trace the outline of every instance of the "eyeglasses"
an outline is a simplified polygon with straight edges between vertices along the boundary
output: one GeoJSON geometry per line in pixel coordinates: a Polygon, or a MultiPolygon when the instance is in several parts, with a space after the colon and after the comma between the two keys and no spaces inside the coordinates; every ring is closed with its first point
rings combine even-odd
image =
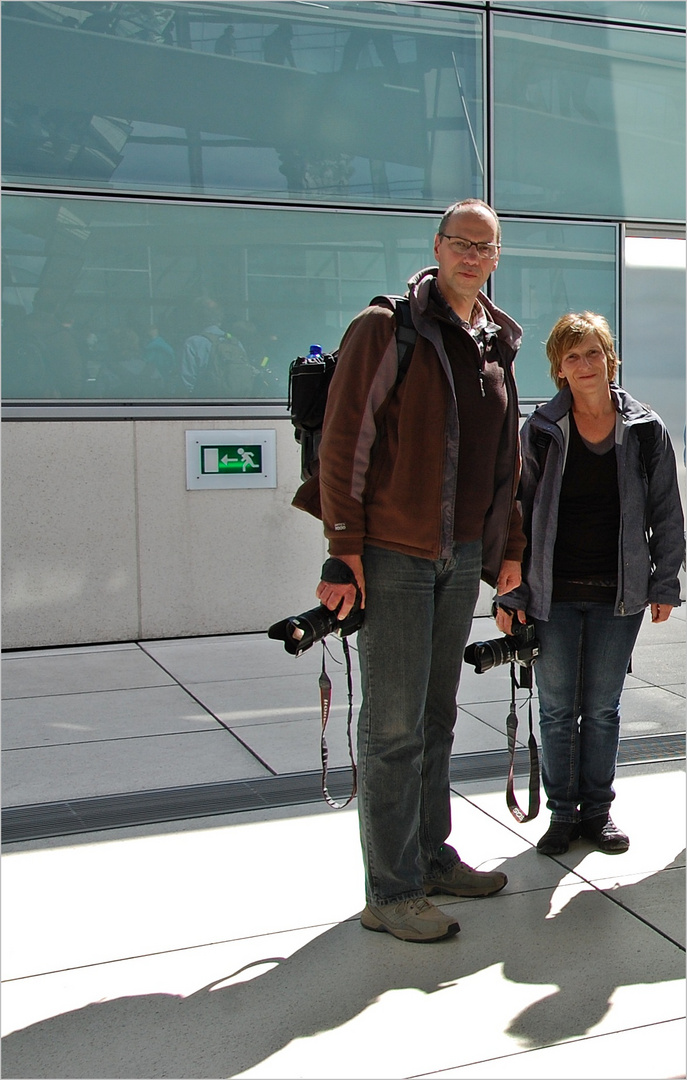
{"type": "Polygon", "coordinates": [[[463,238],[442,233],[438,234],[448,240],[450,248],[454,254],[465,255],[472,247],[476,248],[478,256],[483,259],[491,259],[495,258],[499,250],[499,245],[485,242],[472,242],[463,238]]]}

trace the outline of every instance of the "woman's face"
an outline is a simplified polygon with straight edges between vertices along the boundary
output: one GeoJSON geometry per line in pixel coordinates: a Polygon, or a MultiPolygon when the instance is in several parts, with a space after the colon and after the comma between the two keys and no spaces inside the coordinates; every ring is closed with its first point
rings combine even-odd
{"type": "Polygon", "coordinates": [[[562,355],[559,365],[559,378],[566,380],[572,392],[586,393],[597,390],[608,384],[608,367],[605,353],[600,340],[596,334],[590,333],[570,346],[562,355]]]}

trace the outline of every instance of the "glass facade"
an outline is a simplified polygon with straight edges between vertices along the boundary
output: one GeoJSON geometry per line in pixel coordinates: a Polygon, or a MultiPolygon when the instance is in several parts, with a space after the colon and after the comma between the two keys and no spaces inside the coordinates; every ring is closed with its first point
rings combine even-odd
{"type": "Polygon", "coordinates": [[[683,220],[685,211],[685,44],[683,35],[611,28],[524,18],[494,17],[494,144],[495,200],[500,210],[607,217],[623,220],[638,218],[683,220]]]}
{"type": "Polygon", "coordinates": [[[447,10],[419,4],[355,3],[318,4],[241,2],[220,4],[68,3],[3,3],[3,166],[5,174],[25,181],[120,191],[169,192],[256,198],[433,207],[453,201],[455,191],[483,195],[482,14],[447,10]]]}
{"type": "Polygon", "coordinates": [[[350,319],[377,293],[404,291],[409,275],[432,262],[433,235],[445,206],[469,195],[488,199],[502,217],[503,253],[491,286],[494,300],[522,324],[526,333],[517,366],[522,399],[539,400],[551,394],[542,342],[564,309],[594,308],[617,329],[621,225],[631,220],[679,226],[685,216],[684,5],[675,3],[366,3],[304,4],[289,0],[212,3],[25,3],[2,4],[3,94],[3,394],[6,403],[93,405],[158,402],[160,417],[171,402],[284,403],[291,360],[315,341],[333,350],[350,319]]]}
{"type": "Polygon", "coordinates": [[[509,312],[518,311],[517,318],[523,328],[523,342],[517,358],[517,382],[521,398],[545,400],[554,392],[545,351],[545,343],[551,329],[561,314],[567,311],[593,310],[605,316],[613,329],[617,327],[616,269],[618,253],[618,229],[610,225],[593,226],[559,222],[505,221],[503,225],[502,256],[493,280],[493,296],[498,306],[509,312]]]}
{"type": "Polygon", "coordinates": [[[438,219],[408,215],[377,215],[349,212],[286,210],[7,195],[3,217],[5,266],[4,389],[5,397],[131,399],[141,398],[286,399],[289,362],[316,341],[328,350],[336,348],[347,324],[378,292],[402,292],[413,271],[432,262],[432,243],[438,219]]]}
{"type": "Polygon", "coordinates": [[[572,16],[584,19],[589,19],[640,24],[651,27],[662,27],[684,29],[686,12],[685,5],[681,0],[649,0],[649,2],[637,3],[632,0],[609,0],[602,2],[595,0],[497,0],[491,5],[495,8],[515,8],[521,11],[528,11],[557,16],[572,16]]]}
{"type": "MultiPolygon", "coordinates": [[[[5,269],[4,388],[5,398],[193,398],[214,401],[231,397],[281,400],[287,395],[289,362],[313,341],[333,350],[352,317],[377,293],[402,292],[415,270],[433,263],[432,246],[438,219],[414,215],[379,215],[349,212],[276,210],[7,195],[3,217],[5,269]],[[195,368],[206,352],[214,358],[197,383],[195,368]],[[226,344],[213,327],[228,333],[242,349],[226,344]]],[[[516,311],[526,333],[518,361],[518,385],[522,395],[542,394],[542,342],[561,311],[592,306],[616,325],[616,227],[505,221],[502,256],[492,284],[495,302],[509,312],[516,311]]]]}

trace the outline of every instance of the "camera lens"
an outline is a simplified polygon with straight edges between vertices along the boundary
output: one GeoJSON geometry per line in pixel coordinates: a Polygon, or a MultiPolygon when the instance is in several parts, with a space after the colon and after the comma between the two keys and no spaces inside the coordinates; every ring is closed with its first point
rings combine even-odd
{"type": "Polygon", "coordinates": [[[270,638],[283,641],[286,651],[293,655],[297,655],[311,647],[314,642],[319,640],[337,628],[338,623],[335,612],[329,610],[323,604],[298,616],[289,618],[273,625],[267,630],[270,638]]]}
{"type": "Polygon", "coordinates": [[[268,638],[282,641],[287,652],[297,656],[331,633],[335,633],[342,638],[347,637],[359,630],[364,621],[364,612],[358,601],[343,620],[339,620],[337,616],[338,609],[333,611],[322,604],[300,615],[287,618],[276,623],[268,628],[268,638]]]}
{"type": "Polygon", "coordinates": [[[539,646],[535,636],[534,622],[529,621],[524,625],[518,624],[513,634],[498,638],[469,644],[464,651],[464,660],[475,667],[476,673],[483,673],[495,667],[512,662],[517,662],[524,666],[530,666],[539,653],[539,646]]]}
{"type": "Polygon", "coordinates": [[[484,673],[492,668],[509,662],[513,658],[513,654],[508,637],[503,637],[481,642],[476,642],[467,646],[464,653],[464,660],[475,667],[477,673],[484,673]]]}

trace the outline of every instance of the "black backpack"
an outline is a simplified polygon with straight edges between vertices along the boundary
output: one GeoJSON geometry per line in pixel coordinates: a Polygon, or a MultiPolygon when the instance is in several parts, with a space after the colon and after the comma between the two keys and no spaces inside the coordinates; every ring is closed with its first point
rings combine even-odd
{"type": "MultiPolygon", "coordinates": [[[[308,357],[299,356],[290,364],[288,403],[296,441],[301,445],[301,478],[306,481],[319,473],[319,448],[329,386],[338,360],[338,349],[331,353],[320,352],[316,356],[317,345],[308,357]]],[[[409,299],[403,296],[381,295],[371,299],[369,306],[377,304],[391,305],[395,313],[396,335],[398,355],[398,370],[396,387],[402,382],[411,360],[417,334],[411,318],[409,299]]]]}

